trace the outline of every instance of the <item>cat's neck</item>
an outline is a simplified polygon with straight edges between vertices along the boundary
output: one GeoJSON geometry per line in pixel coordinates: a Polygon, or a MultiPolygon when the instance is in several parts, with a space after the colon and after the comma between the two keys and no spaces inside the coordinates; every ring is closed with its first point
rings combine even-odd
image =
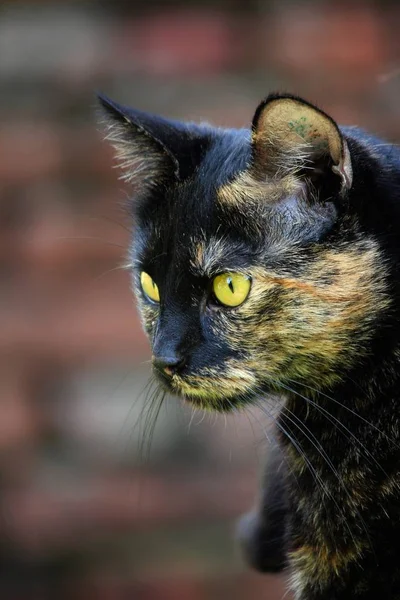
{"type": "Polygon", "coordinates": [[[366,444],[376,446],[377,441],[397,454],[400,447],[400,344],[388,352],[385,356],[370,360],[351,372],[339,383],[331,389],[320,390],[315,387],[293,383],[283,410],[282,417],[286,423],[291,423],[291,431],[297,430],[296,434],[307,448],[308,455],[320,455],[320,449],[315,447],[320,442],[335,446],[334,460],[339,463],[342,458],[348,460],[357,450],[356,438],[365,437],[366,444]],[[343,452],[336,452],[337,442],[343,452]]]}
{"type": "Polygon", "coordinates": [[[400,359],[400,352],[394,349],[390,358],[383,359],[364,371],[364,377],[356,373],[328,392],[316,392],[305,387],[289,394],[286,405],[280,416],[280,424],[292,438],[281,436],[285,459],[288,469],[292,516],[292,543],[289,556],[297,597],[313,597],[314,589],[320,589],[321,581],[326,585],[326,597],[338,597],[338,585],[351,586],[354,580],[372,593],[364,597],[373,598],[389,582],[394,586],[400,586],[400,573],[397,567],[400,548],[400,499],[400,359]]]}

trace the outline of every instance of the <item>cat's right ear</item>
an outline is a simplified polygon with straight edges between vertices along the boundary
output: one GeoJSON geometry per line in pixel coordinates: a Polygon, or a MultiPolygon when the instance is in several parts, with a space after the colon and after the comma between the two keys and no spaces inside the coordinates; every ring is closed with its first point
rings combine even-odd
{"type": "Polygon", "coordinates": [[[317,184],[325,174],[332,174],[337,178],[342,194],[352,187],[352,169],[350,153],[345,139],[335,121],[321,110],[301,98],[290,95],[277,95],[273,94],[260,104],[255,114],[252,125],[252,138],[253,166],[256,176],[262,179],[266,176],[279,179],[289,174],[294,176],[313,180],[317,184]]]}
{"type": "Polygon", "coordinates": [[[102,94],[98,94],[98,99],[100,103],[101,119],[105,126],[107,134],[106,138],[114,147],[119,166],[123,173],[122,178],[130,183],[140,192],[167,185],[183,179],[189,175],[195,168],[207,144],[207,133],[205,129],[170,120],[121,105],[113,101],[102,94]]]}

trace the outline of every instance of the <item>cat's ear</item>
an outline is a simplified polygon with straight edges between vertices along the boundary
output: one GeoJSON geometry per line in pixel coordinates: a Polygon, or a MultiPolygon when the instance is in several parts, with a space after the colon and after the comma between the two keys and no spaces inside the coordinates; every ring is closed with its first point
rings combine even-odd
{"type": "Polygon", "coordinates": [[[342,192],[350,188],[352,184],[352,171],[350,154],[347,144],[336,123],[327,115],[319,109],[299,98],[288,95],[271,95],[257,108],[252,125],[252,139],[253,167],[258,177],[265,178],[266,176],[279,178],[291,173],[315,179],[329,172],[334,173],[339,179],[342,192]]]}
{"type": "Polygon", "coordinates": [[[118,164],[122,170],[124,179],[143,191],[183,179],[189,175],[195,168],[207,144],[207,134],[206,129],[170,120],[121,105],[111,100],[102,94],[98,94],[102,114],[101,119],[105,124],[107,132],[106,138],[115,148],[118,164]]]}

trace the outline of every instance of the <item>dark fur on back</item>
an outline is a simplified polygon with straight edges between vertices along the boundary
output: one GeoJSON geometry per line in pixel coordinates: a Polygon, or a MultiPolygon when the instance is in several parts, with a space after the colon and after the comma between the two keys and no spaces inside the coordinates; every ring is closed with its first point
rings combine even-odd
{"type": "Polygon", "coordinates": [[[400,325],[400,155],[398,149],[355,128],[339,128],[327,114],[293,95],[272,95],[258,107],[250,130],[222,130],[203,125],[177,123],[142,113],[102,98],[110,139],[116,149],[125,177],[134,186],[132,207],[137,228],[131,250],[133,279],[144,327],[150,339],[156,373],[162,386],[203,408],[222,411],[235,410],[254,403],[268,411],[272,394],[282,396],[274,447],[259,508],[240,525],[240,536],[250,563],[261,570],[288,569],[296,599],[304,600],[400,598],[400,433],[399,429],[400,325]],[[241,273],[252,282],[249,297],[235,309],[221,306],[213,295],[212,281],[218,274],[230,272],[241,273]],[[159,286],[160,303],[150,302],[141,288],[140,278],[143,271],[159,286]],[[174,371],[164,366],[174,358],[174,371]]]}

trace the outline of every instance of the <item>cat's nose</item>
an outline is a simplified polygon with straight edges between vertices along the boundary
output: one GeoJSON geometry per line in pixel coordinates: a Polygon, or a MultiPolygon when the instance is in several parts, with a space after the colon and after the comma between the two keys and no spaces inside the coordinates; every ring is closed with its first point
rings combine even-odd
{"type": "Polygon", "coordinates": [[[165,375],[171,377],[182,369],[186,361],[182,356],[174,353],[168,355],[162,356],[153,355],[153,363],[154,367],[160,371],[165,375]]]}

